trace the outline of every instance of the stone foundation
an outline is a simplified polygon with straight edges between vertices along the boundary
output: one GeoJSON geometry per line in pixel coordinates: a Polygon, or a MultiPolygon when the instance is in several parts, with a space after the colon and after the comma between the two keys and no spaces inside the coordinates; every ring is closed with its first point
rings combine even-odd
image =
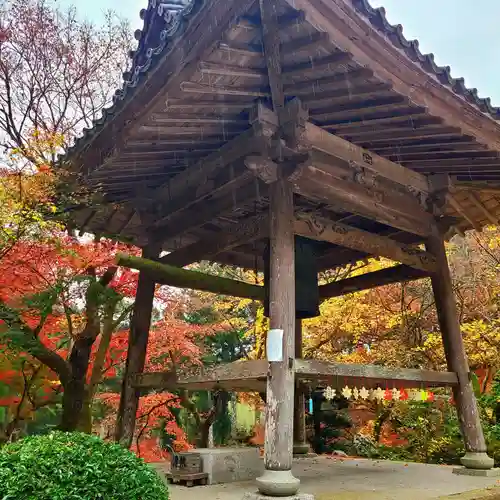
{"type": "Polygon", "coordinates": [[[305,493],[298,493],[292,496],[282,497],[272,497],[255,492],[256,493],[246,493],[243,498],[243,500],[272,500],[272,498],[279,498],[282,500],[314,500],[314,495],[309,494],[305,493]]]}
{"type": "Polygon", "coordinates": [[[500,477],[500,468],[484,469],[474,469],[463,467],[457,467],[452,470],[454,474],[471,476],[480,477],[500,477]]]}
{"type": "Polygon", "coordinates": [[[264,470],[263,461],[257,448],[215,448],[211,449],[195,449],[192,453],[197,453],[201,455],[202,463],[202,471],[208,473],[208,484],[230,483],[230,482],[254,480],[262,474],[264,470]]]}

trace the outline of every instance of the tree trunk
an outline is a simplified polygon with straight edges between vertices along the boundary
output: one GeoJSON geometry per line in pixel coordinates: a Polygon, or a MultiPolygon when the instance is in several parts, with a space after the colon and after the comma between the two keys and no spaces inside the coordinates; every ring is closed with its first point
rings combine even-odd
{"type": "Polygon", "coordinates": [[[62,405],[63,405],[63,411],[61,420],[60,429],[64,431],[73,431],[77,429],[80,421],[84,404],[86,397],[86,377],[89,365],[91,351],[95,338],[87,337],[83,337],[75,341],[70,357],[68,361],[71,369],[71,373],[68,382],[63,386],[64,390],[62,405]]]}

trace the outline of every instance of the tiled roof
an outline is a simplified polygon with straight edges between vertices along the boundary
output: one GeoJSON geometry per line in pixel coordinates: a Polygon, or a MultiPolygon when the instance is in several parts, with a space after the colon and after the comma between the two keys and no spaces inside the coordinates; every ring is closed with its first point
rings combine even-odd
{"type": "Polygon", "coordinates": [[[138,41],[138,49],[129,53],[132,61],[131,70],[123,74],[123,86],[114,93],[112,105],[104,109],[100,118],[95,119],[91,128],[85,128],[81,137],[77,139],[74,145],[67,150],[66,157],[75,152],[102,129],[108,119],[118,112],[133,95],[146,73],[153,68],[160,58],[170,47],[172,39],[181,35],[188,19],[202,4],[203,0],[149,0],[148,9],[141,9],[140,16],[144,23],[143,29],[135,31],[135,37],[138,41]]]}
{"type": "Polygon", "coordinates": [[[475,105],[483,112],[489,114],[494,120],[500,120],[500,108],[491,105],[491,98],[479,98],[477,88],[471,89],[465,86],[464,78],[453,78],[451,75],[451,70],[449,66],[438,66],[434,60],[434,53],[422,54],[419,48],[419,44],[418,40],[407,40],[404,35],[402,25],[393,25],[388,22],[384,7],[374,8],[370,5],[369,0],[352,0],[354,7],[368,18],[373,27],[387,35],[395,47],[403,49],[409,58],[420,65],[427,72],[437,77],[442,84],[448,86],[457,94],[461,96],[471,103],[475,105]]]}
{"type": "MultiPolygon", "coordinates": [[[[144,22],[143,29],[135,31],[135,36],[138,41],[138,48],[130,53],[132,62],[130,71],[123,74],[123,86],[114,93],[112,106],[104,109],[100,118],[94,120],[92,127],[84,129],[82,134],[68,150],[65,157],[70,156],[87,145],[91,137],[99,133],[109,119],[120,110],[133,95],[148,71],[153,68],[169,49],[172,39],[182,34],[189,17],[198,10],[204,0],[149,0],[148,8],[141,10],[140,15],[144,22]]],[[[409,58],[420,65],[427,72],[438,78],[440,82],[496,120],[500,120],[500,108],[491,105],[491,98],[480,98],[475,88],[471,89],[467,88],[463,78],[452,78],[449,67],[436,65],[433,54],[421,54],[417,40],[407,40],[403,34],[403,26],[388,23],[384,7],[374,9],[367,0],[351,0],[356,9],[363,15],[367,17],[374,28],[384,33],[397,48],[404,50],[409,58]]]]}

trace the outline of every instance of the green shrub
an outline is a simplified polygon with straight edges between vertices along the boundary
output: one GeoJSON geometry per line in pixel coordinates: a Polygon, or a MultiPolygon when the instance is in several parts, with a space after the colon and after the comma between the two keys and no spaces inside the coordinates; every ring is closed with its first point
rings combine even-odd
{"type": "Polygon", "coordinates": [[[0,448],[0,499],[5,500],[70,500],[74,499],[83,500],[103,499],[112,500],[168,500],[168,490],[155,471],[129,451],[116,444],[107,443],[94,436],[78,433],[54,432],[48,435],[28,437],[18,442],[0,448]]]}

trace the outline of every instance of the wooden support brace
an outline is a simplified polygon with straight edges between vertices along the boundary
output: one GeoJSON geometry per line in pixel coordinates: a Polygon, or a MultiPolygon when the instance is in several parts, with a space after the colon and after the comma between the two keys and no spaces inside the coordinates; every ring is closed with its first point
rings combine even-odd
{"type": "Polygon", "coordinates": [[[374,288],[391,284],[416,280],[429,277],[431,273],[404,265],[399,265],[389,268],[367,273],[326,284],[319,287],[320,298],[325,299],[374,288]]]}
{"type": "Polygon", "coordinates": [[[316,240],[325,241],[364,252],[370,255],[382,256],[424,271],[432,272],[436,267],[435,259],[429,253],[399,243],[387,237],[381,236],[322,218],[311,215],[299,214],[294,226],[296,234],[316,240]]]}
{"type": "Polygon", "coordinates": [[[153,260],[122,254],[118,254],[116,260],[117,264],[121,266],[139,270],[143,272],[154,282],[176,287],[198,290],[244,298],[250,298],[258,300],[264,300],[265,296],[264,287],[250,284],[239,281],[213,276],[198,272],[182,269],[153,260]]]}

